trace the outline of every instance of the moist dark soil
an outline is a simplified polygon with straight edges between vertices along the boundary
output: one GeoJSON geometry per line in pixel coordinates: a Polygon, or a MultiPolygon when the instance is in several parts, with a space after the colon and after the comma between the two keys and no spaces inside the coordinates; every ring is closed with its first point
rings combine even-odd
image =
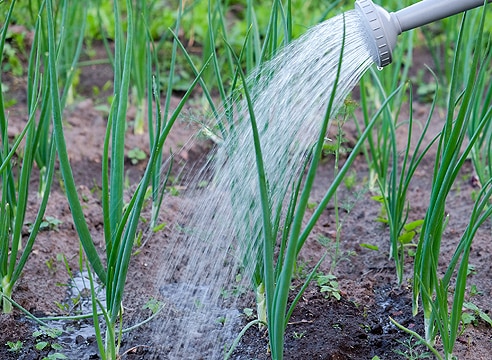
{"type": "MultiPolygon", "coordinates": [[[[295,310],[286,329],[285,342],[285,359],[294,359],[407,359],[432,358],[427,349],[390,322],[390,317],[411,330],[423,335],[422,314],[412,315],[410,276],[413,258],[407,255],[404,280],[398,284],[394,263],[389,257],[389,242],[388,227],[377,220],[381,210],[380,204],[370,198],[376,194],[374,187],[369,186],[370,177],[365,158],[361,153],[353,167],[354,184],[340,190],[340,200],[346,209],[341,214],[342,226],[340,248],[343,257],[337,260],[334,272],[338,282],[340,299],[321,291],[315,282],[310,285],[295,310]],[[360,244],[376,245],[379,250],[370,250],[360,244]]],[[[81,294],[79,303],[75,303],[70,292],[79,267],[79,242],[64,193],[59,173],[45,214],[59,220],[60,224],[41,232],[13,294],[13,300],[36,317],[65,315],[89,300],[86,294],[81,294]]],[[[76,101],[66,109],[64,116],[66,137],[75,178],[90,230],[98,248],[103,253],[103,223],[100,193],[102,147],[107,115],[101,107],[105,102],[101,95],[94,96],[93,86],[101,88],[111,79],[112,72],[106,64],[82,68],[76,101]]],[[[64,354],[70,359],[99,359],[91,319],[58,322],[48,321],[49,325],[64,329],[63,333],[56,338],[33,333],[41,327],[16,307],[12,314],[0,314],[0,359],[45,359],[57,352],[64,354]],[[23,342],[21,350],[13,351],[6,343],[23,342]],[[43,350],[35,347],[42,341],[49,343],[43,350]],[[50,346],[57,343],[62,350],[55,350],[50,346]]],[[[142,244],[132,259],[124,302],[126,327],[150,317],[150,310],[141,308],[154,294],[154,280],[161,266],[155,254],[161,251],[169,233],[168,227],[142,244]]],[[[475,238],[470,257],[471,268],[468,284],[477,291],[467,291],[466,300],[474,303],[484,312],[492,316],[491,221],[485,223],[475,238]]],[[[477,191],[472,164],[466,163],[451,194],[446,210],[450,217],[442,247],[442,264],[448,260],[467,224],[473,203],[471,194],[477,191]]],[[[179,181],[182,167],[197,168],[205,159],[212,144],[206,141],[196,140],[189,142],[197,133],[198,128],[184,116],[171,133],[165,150],[176,152],[175,176],[179,181]]],[[[326,249],[319,240],[326,239],[332,244],[336,236],[334,206],[329,205],[302,251],[293,287],[298,289],[306,275],[326,249]]],[[[459,360],[473,359],[484,360],[492,359],[492,328],[476,315],[476,320],[466,327],[457,342],[455,354],[459,360]]],[[[155,341],[153,322],[163,321],[157,318],[122,337],[121,359],[168,359],[167,352],[155,341]]],[[[435,149],[431,149],[420,165],[411,184],[408,197],[410,205],[409,221],[423,218],[429,202],[435,149]]],[[[17,100],[9,109],[9,134],[13,139],[26,124],[25,79],[6,76],[2,79],[10,85],[7,100],[17,100]]],[[[270,359],[266,330],[252,327],[246,331],[233,355],[233,359],[270,359]]],[[[187,198],[168,191],[159,220],[171,224],[180,218],[180,208],[187,198]]],[[[334,172],[334,159],[328,156],[323,161],[312,197],[313,202],[319,201],[334,172]]],[[[128,156],[127,171],[130,193],[143,172],[145,160],[133,164],[128,156]]],[[[137,148],[148,151],[147,135],[134,135],[130,125],[127,139],[127,151],[137,148]]],[[[33,176],[29,206],[26,222],[33,221],[38,205],[36,176],[33,176]]],[[[427,104],[414,103],[414,119],[424,121],[430,108],[427,104]]],[[[434,116],[428,140],[441,129],[443,111],[439,110],[434,116]]],[[[357,138],[354,125],[348,124],[344,127],[349,143],[357,138]]],[[[199,101],[194,101],[183,114],[200,113],[199,101]]],[[[246,295],[242,301],[243,308],[254,308],[254,300],[246,295]]],[[[332,259],[328,257],[319,270],[324,273],[329,273],[332,259]]],[[[416,54],[416,63],[422,68],[427,59],[424,54],[416,54]]],[[[252,319],[242,314],[237,332],[252,319]]],[[[135,109],[131,107],[128,118],[130,124],[133,120],[135,109]]],[[[401,118],[408,116],[408,108],[402,111],[401,118]]],[[[192,359],[205,359],[198,352],[192,359]]],[[[179,99],[174,97],[171,103],[176,104],[179,99]]]]}

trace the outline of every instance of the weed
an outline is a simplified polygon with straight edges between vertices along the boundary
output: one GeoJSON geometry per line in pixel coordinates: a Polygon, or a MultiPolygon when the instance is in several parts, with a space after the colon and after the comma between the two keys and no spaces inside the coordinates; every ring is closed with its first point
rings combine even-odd
{"type": "Polygon", "coordinates": [[[415,257],[415,249],[417,248],[417,244],[418,236],[424,221],[425,220],[421,219],[415,221],[409,222],[404,225],[400,235],[398,239],[399,246],[405,251],[406,249],[408,256],[415,257]]]}
{"type": "Polygon", "coordinates": [[[421,349],[422,345],[417,341],[416,341],[411,337],[404,341],[397,340],[397,342],[401,344],[405,349],[404,351],[398,349],[394,350],[395,353],[403,357],[408,360],[429,359],[433,359],[433,354],[429,352],[424,351],[421,349]]]}
{"type": "Polygon", "coordinates": [[[137,147],[134,148],[128,151],[128,157],[131,161],[132,164],[135,165],[144,160],[147,158],[147,154],[141,149],[137,147]]]}
{"type": "Polygon", "coordinates": [[[36,338],[44,336],[49,338],[51,339],[55,339],[59,337],[63,332],[61,329],[53,327],[41,326],[40,326],[38,330],[34,331],[32,335],[36,338]]]}
{"type": "Polygon", "coordinates": [[[10,341],[7,341],[6,346],[8,347],[8,351],[13,352],[19,352],[23,347],[23,342],[19,340],[18,340],[14,342],[10,341]]]}
{"type": "Polygon", "coordinates": [[[254,310],[251,308],[244,308],[243,310],[243,314],[248,318],[250,318],[254,317],[254,310]]]}
{"type": "Polygon", "coordinates": [[[60,329],[52,327],[42,326],[36,331],[32,335],[35,339],[35,349],[39,351],[49,351],[52,352],[41,359],[45,360],[59,359],[68,359],[65,355],[59,352],[63,350],[63,347],[54,341],[64,332],[60,329]]]}
{"type": "Polygon", "coordinates": [[[19,77],[23,75],[24,71],[23,61],[27,58],[25,47],[25,43],[26,31],[14,31],[7,30],[6,40],[10,40],[5,43],[3,51],[3,56],[6,57],[7,62],[2,65],[2,72],[9,72],[13,75],[19,77]]]}
{"type": "MultiPolygon", "coordinates": [[[[58,231],[58,227],[63,223],[62,221],[54,217],[50,216],[45,216],[44,218],[38,226],[38,231],[42,231],[43,230],[47,231],[52,230],[58,231]]],[[[30,223],[25,223],[28,227],[28,233],[32,233],[34,228],[34,224],[30,223]]]]}
{"type": "Polygon", "coordinates": [[[54,258],[52,257],[45,261],[45,263],[46,265],[50,274],[55,274],[57,269],[56,266],[56,262],[54,258]]]}
{"type": "Polygon", "coordinates": [[[475,296],[484,294],[483,293],[483,292],[478,290],[477,286],[474,284],[473,283],[470,287],[469,294],[471,296],[475,296]]]}
{"type": "Polygon", "coordinates": [[[152,232],[156,233],[163,230],[166,226],[168,224],[164,222],[156,225],[152,228],[152,232]]]}
{"type": "Polygon", "coordinates": [[[143,305],[142,309],[147,309],[151,311],[153,313],[151,314],[156,314],[164,305],[164,303],[154,298],[150,298],[148,302],[143,305]]]}
{"type": "Polygon", "coordinates": [[[61,225],[63,223],[62,221],[54,217],[50,216],[46,216],[40,225],[40,229],[52,230],[56,230],[57,232],[59,225],[61,225]]]}
{"type": "Polygon", "coordinates": [[[329,274],[325,275],[317,275],[316,280],[321,292],[326,293],[325,298],[333,297],[337,300],[340,300],[341,298],[338,281],[336,276],[332,274],[329,274]]]}
{"type": "Polygon", "coordinates": [[[344,184],[348,191],[349,189],[349,191],[353,190],[357,182],[357,173],[354,169],[347,174],[347,175],[344,180],[344,184]]]}
{"type": "Polygon", "coordinates": [[[293,338],[298,340],[302,339],[306,335],[306,331],[300,332],[298,332],[294,331],[293,334],[293,338]]]}
{"type": "Polygon", "coordinates": [[[472,264],[468,264],[467,271],[466,276],[467,274],[467,277],[472,275],[476,275],[477,273],[475,266],[472,264]]]}
{"type": "Polygon", "coordinates": [[[472,323],[476,325],[479,317],[481,319],[485,322],[492,327],[492,320],[489,315],[478,307],[478,306],[471,302],[466,302],[462,305],[469,310],[473,312],[471,313],[463,313],[462,318],[463,321],[465,325],[468,323],[472,323]],[[465,322],[464,318],[466,317],[469,321],[465,322]]]}

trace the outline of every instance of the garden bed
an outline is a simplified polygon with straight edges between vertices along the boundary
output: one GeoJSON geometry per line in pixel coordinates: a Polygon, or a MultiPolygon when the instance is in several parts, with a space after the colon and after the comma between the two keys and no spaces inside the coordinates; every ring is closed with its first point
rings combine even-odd
{"type": "MultiPolygon", "coordinates": [[[[340,301],[331,293],[324,293],[314,281],[298,305],[288,325],[285,340],[285,359],[373,359],[376,355],[381,359],[409,359],[424,358],[428,350],[390,323],[389,317],[423,335],[422,315],[412,316],[410,276],[412,257],[407,257],[406,276],[399,286],[393,262],[389,257],[389,238],[386,226],[377,220],[382,206],[371,198],[375,194],[367,185],[369,173],[362,153],[353,167],[354,185],[349,189],[345,187],[340,191],[341,203],[351,204],[351,211],[342,213],[341,249],[345,257],[335,267],[340,301]],[[372,250],[360,244],[369,244],[378,250],[372,250]]],[[[58,175],[45,216],[50,219],[36,241],[33,251],[14,292],[14,300],[36,317],[65,315],[66,310],[77,305],[68,295],[71,278],[77,275],[80,250],[77,234],[72,223],[70,208],[64,197],[62,180],[58,175]],[[64,258],[72,274],[67,271],[64,258]]],[[[65,111],[66,139],[76,182],[91,232],[99,250],[104,246],[100,194],[101,155],[106,125],[104,112],[99,111],[97,99],[92,99],[92,86],[102,87],[112,74],[103,66],[93,66],[82,73],[78,100],[65,111]]],[[[40,327],[16,308],[11,315],[0,314],[0,359],[42,359],[56,353],[64,354],[70,359],[98,359],[96,339],[87,329],[91,327],[90,320],[55,322],[48,323],[66,331],[52,339],[47,333],[33,334],[40,327]],[[41,341],[61,345],[61,350],[35,348],[41,341]],[[15,352],[5,344],[22,341],[22,348],[15,352]]],[[[132,258],[124,300],[125,324],[132,325],[150,316],[151,312],[142,308],[151,298],[160,296],[155,281],[161,265],[158,254],[168,240],[167,228],[151,237],[132,258]]],[[[492,293],[490,256],[492,252],[491,225],[489,220],[478,233],[473,243],[470,259],[469,289],[466,300],[474,304],[485,313],[490,313],[492,293]]],[[[450,219],[442,245],[443,263],[448,260],[467,224],[473,204],[472,194],[478,190],[471,164],[465,164],[446,206],[450,219]]],[[[474,317],[458,339],[455,354],[459,359],[492,359],[492,328],[471,310],[467,312],[474,317]]],[[[155,323],[166,321],[158,316],[149,323],[123,336],[121,353],[123,359],[168,359],[155,337],[155,323]]],[[[320,236],[332,241],[336,233],[333,208],[328,207],[302,251],[294,286],[298,286],[303,276],[325,249],[318,240],[320,236]]],[[[431,150],[419,167],[409,188],[410,220],[423,219],[429,200],[435,152],[431,150]]],[[[269,359],[266,332],[253,326],[246,332],[232,358],[237,359],[269,359]]],[[[17,99],[17,103],[10,110],[9,122],[12,137],[20,131],[27,120],[21,115],[26,113],[22,95],[25,91],[25,79],[8,79],[10,89],[8,97],[17,99]]],[[[167,149],[179,149],[197,132],[197,127],[184,118],[174,128],[167,142],[167,149]]],[[[160,221],[171,225],[178,217],[179,210],[187,201],[185,196],[170,192],[165,197],[160,221]]],[[[192,147],[178,153],[178,162],[188,166],[202,161],[211,144],[196,140],[192,147]]],[[[326,186],[333,176],[333,159],[328,157],[323,160],[312,201],[319,201],[326,186]]],[[[128,156],[129,191],[143,172],[145,160],[132,163],[132,156],[128,156]]],[[[130,130],[126,151],[136,148],[148,149],[146,135],[132,135],[130,130]]],[[[425,119],[428,109],[426,104],[414,104],[415,117],[425,119]]],[[[436,114],[429,136],[440,130],[444,121],[436,114]]],[[[36,213],[36,193],[31,195],[33,211],[27,213],[26,219],[32,221],[36,213]]],[[[254,301],[245,295],[242,304],[245,308],[254,308],[254,301]]],[[[349,123],[345,130],[349,138],[356,138],[355,130],[349,123]]],[[[244,313],[237,326],[238,331],[250,320],[244,313]]],[[[326,272],[330,269],[329,256],[319,271],[326,272]]],[[[204,354],[198,353],[186,358],[202,359],[204,354]]]]}

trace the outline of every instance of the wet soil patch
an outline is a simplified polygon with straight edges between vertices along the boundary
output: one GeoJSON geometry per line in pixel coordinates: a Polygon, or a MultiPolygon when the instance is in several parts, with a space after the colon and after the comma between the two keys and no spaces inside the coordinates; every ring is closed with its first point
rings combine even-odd
{"type": "MultiPolygon", "coordinates": [[[[409,292],[388,284],[372,289],[372,295],[377,301],[368,304],[361,302],[359,298],[349,299],[343,296],[340,301],[332,297],[326,298],[316,287],[311,286],[297,306],[287,327],[285,338],[285,359],[371,359],[376,355],[383,359],[398,359],[403,358],[396,351],[407,351],[401,343],[403,339],[397,328],[389,321],[389,315],[399,323],[418,332],[423,330],[423,321],[421,316],[413,317],[411,313],[411,298],[409,292]]],[[[259,332],[257,328],[251,328],[243,338],[234,354],[233,359],[269,359],[267,336],[264,330],[259,332]]],[[[426,351],[420,345],[420,351],[426,351]]]]}

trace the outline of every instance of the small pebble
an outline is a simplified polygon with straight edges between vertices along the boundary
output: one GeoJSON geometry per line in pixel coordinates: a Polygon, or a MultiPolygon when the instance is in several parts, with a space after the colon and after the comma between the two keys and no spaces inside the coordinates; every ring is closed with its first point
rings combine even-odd
{"type": "Polygon", "coordinates": [[[85,338],[81,335],[77,335],[75,339],[75,343],[79,345],[80,344],[81,344],[85,342],[85,338]]]}

